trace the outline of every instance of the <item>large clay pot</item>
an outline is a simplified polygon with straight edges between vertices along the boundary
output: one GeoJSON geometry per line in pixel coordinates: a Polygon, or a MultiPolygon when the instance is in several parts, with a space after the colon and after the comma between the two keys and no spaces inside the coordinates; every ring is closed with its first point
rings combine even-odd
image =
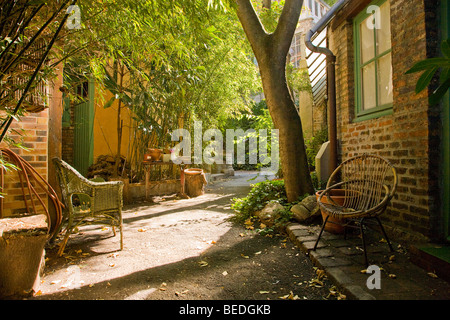
{"type": "Polygon", "coordinates": [[[202,169],[196,168],[190,168],[184,170],[185,182],[185,190],[186,194],[190,197],[194,197],[199,196],[204,194],[204,187],[207,183],[207,181],[204,173],[202,169]]]}
{"type": "MultiPolygon", "coordinates": [[[[325,230],[331,233],[337,234],[341,234],[345,232],[345,227],[336,223],[341,223],[343,223],[343,219],[340,219],[330,216],[325,227],[325,230]],[[335,223],[330,223],[332,222],[337,222],[335,223]]],[[[342,205],[344,204],[345,196],[345,190],[335,189],[337,190],[331,190],[331,197],[337,204],[342,205]]],[[[324,222],[328,215],[327,212],[322,209],[321,208],[321,213],[324,222]]],[[[323,196],[321,200],[322,203],[329,203],[327,197],[323,196]]],[[[316,198],[318,201],[320,194],[324,191],[316,191],[316,198]]]]}
{"type": "Polygon", "coordinates": [[[161,157],[162,153],[162,150],[160,149],[153,148],[149,148],[148,151],[148,153],[151,157],[152,161],[159,161],[161,157]]]}
{"type": "Polygon", "coordinates": [[[6,218],[0,219],[0,300],[7,299],[13,299],[27,297],[38,291],[40,283],[40,273],[45,257],[44,247],[48,237],[48,232],[47,217],[44,215],[35,215],[16,218],[6,218]]]}

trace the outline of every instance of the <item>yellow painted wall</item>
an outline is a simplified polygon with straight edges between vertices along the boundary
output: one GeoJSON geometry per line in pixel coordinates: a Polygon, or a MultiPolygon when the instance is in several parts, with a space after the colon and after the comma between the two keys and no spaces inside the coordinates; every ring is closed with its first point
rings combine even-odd
{"type": "MultiPolygon", "coordinates": [[[[105,109],[103,106],[112,97],[112,93],[106,90],[103,90],[96,85],[96,94],[94,106],[95,110],[94,119],[94,163],[99,155],[111,155],[115,156],[117,152],[117,141],[118,137],[117,130],[117,121],[118,99],[113,103],[111,107],[105,109]]],[[[121,117],[124,126],[122,134],[121,153],[124,156],[128,155],[127,154],[130,136],[131,117],[131,113],[130,109],[122,106],[121,113],[121,117]]]]}

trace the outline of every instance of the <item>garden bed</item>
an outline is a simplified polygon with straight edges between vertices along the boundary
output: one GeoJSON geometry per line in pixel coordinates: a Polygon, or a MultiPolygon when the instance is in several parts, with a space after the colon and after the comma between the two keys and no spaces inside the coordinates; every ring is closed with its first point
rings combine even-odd
{"type": "MultiPolygon", "coordinates": [[[[179,193],[181,190],[181,184],[179,179],[171,179],[173,180],[155,181],[150,181],[149,184],[147,196],[165,195],[170,194],[179,193]]],[[[124,204],[131,204],[137,201],[146,200],[146,186],[144,181],[140,183],[125,183],[123,193],[123,198],[124,204]]]]}

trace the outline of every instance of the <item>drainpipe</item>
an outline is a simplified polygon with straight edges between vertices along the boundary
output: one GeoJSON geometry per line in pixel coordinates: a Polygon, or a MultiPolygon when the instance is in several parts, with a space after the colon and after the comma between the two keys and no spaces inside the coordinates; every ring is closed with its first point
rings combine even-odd
{"type": "Polygon", "coordinates": [[[328,12],[316,23],[306,35],[305,39],[305,43],[308,49],[314,52],[326,55],[327,67],[328,104],[328,135],[330,143],[330,164],[329,162],[330,175],[337,167],[337,131],[336,108],[336,94],[335,71],[336,57],[331,50],[327,48],[314,46],[312,42],[312,37],[324,30],[335,15],[344,5],[349,0],[339,0],[336,4],[332,6],[328,12]]]}

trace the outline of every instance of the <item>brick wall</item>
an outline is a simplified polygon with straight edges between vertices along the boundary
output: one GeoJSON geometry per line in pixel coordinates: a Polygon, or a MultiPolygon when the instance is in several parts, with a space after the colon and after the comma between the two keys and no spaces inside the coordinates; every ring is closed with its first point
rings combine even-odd
{"type": "Polygon", "coordinates": [[[382,217],[390,230],[402,235],[417,238],[433,238],[435,218],[438,199],[435,195],[438,188],[437,181],[439,162],[436,158],[439,142],[439,125],[436,119],[436,111],[430,108],[428,102],[428,93],[415,94],[414,89],[420,74],[405,75],[406,71],[415,63],[433,54],[432,49],[436,44],[427,44],[427,40],[432,36],[433,23],[429,24],[435,7],[428,4],[427,14],[422,0],[390,0],[391,6],[392,58],[394,95],[393,114],[355,123],[355,93],[353,27],[351,19],[341,19],[341,23],[330,30],[330,48],[337,57],[336,73],[337,103],[337,118],[340,161],[364,153],[373,153],[385,157],[393,163],[398,171],[399,181],[397,192],[387,213],[382,217]]]}
{"type": "MultiPolygon", "coordinates": [[[[19,131],[23,128],[22,137],[23,141],[22,145],[31,150],[29,151],[17,148],[10,148],[17,154],[22,157],[33,166],[33,167],[43,178],[47,179],[48,169],[48,111],[47,109],[39,113],[31,113],[21,118],[20,122],[14,121],[10,127],[19,131]]],[[[4,190],[1,192],[5,193],[3,201],[3,209],[2,216],[5,217],[27,213],[23,199],[23,195],[19,178],[17,172],[12,171],[5,173],[4,180],[4,190]]],[[[46,205],[48,203],[46,194],[36,185],[35,187],[46,205]]],[[[10,135],[10,137],[19,142],[21,138],[19,135],[10,135]]],[[[38,213],[43,213],[40,205],[36,201],[38,213]]]]}

